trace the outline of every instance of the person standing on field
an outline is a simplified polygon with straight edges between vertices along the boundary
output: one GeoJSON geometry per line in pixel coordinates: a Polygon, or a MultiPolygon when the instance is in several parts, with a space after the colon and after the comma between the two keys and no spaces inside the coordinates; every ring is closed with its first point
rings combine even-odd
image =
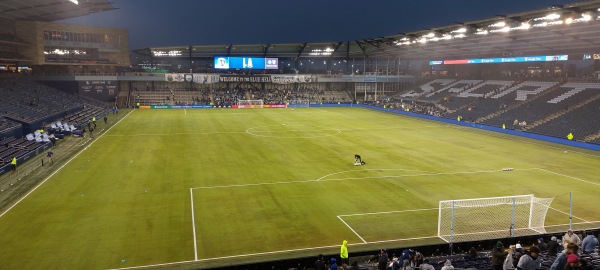
{"type": "Polygon", "coordinates": [[[50,150],[47,154],[48,162],[49,164],[53,164],[53,157],[54,153],[50,150]]]}
{"type": "Polygon", "coordinates": [[[16,171],[17,161],[16,157],[13,157],[11,161],[11,169],[13,172],[16,171]]]}
{"type": "Polygon", "coordinates": [[[341,263],[343,267],[349,263],[348,258],[347,240],[343,240],[341,247],[340,253],[341,263]]]}

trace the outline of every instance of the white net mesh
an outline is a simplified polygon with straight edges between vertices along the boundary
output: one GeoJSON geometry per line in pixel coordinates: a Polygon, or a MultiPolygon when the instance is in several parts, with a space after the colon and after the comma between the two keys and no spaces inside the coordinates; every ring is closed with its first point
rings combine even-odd
{"type": "Polygon", "coordinates": [[[290,107],[302,108],[303,107],[310,107],[310,103],[308,99],[292,99],[294,100],[289,100],[288,104],[289,102],[290,107]]]}
{"type": "Polygon", "coordinates": [[[264,106],[263,100],[238,100],[238,108],[263,108],[264,106]]]}
{"type": "Polygon", "coordinates": [[[521,236],[545,233],[544,223],[547,211],[553,199],[554,198],[537,198],[532,195],[520,195],[503,197],[457,200],[439,201],[438,237],[447,242],[457,242],[474,241],[515,236],[521,236]]]}

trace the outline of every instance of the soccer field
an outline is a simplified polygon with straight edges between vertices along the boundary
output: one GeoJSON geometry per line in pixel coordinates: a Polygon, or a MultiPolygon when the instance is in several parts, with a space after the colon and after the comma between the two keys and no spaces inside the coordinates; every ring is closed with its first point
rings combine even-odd
{"type": "Polygon", "coordinates": [[[253,109],[135,110],[79,154],[21,202],[0,217],[0,261],[3,269],[112,269],[184,262],[200,267],[338,252],[342,240],[348,240],[350,252],[395,246],[443,243],[437,236],[438,201],[446,200],[533,194],[537,197],[554,198],[545,223],[547,231],[563,231],[568,228],[569,192],[573,193],[574,229],[599,227],[600,153],[511,136],[360,108],[310,108],[306,109],[253,109]],[[366,166],[352,166],[354,154],[360,154],[366,162],[366,166]]]}

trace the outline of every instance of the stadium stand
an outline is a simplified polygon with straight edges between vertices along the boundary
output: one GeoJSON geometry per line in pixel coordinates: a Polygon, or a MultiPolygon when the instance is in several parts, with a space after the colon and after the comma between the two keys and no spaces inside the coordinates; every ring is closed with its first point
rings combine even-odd
{"type": "Polygon", "coordinates": [[[233,104],[237,104],[237,100],[244,99],[251,100],[262,99],[265,104],[283,104],[290,100],[306,99],[313,103],[345,103],[352,102],[352,98],[347,91],[331,90],[320,90],[310,87],[299,87],[295,89],[289,88],[273,88],[262,90],[254,88],[245,88],[237,87],[230,90],[224,88],[208,89],[210,88],[190,89],[171,89],[167,88],[152,90],[149,89],[143,90],[134,89],[134,102],[138,102],[142,105],[204,105],[229,106],[233,104]]]}
{"type": "Polygon", "coordinates": [[[55,133],[59,137],[85,125],[94,117],[99,118],[108,113],[109,109],[101,102],[65,93],[58,90],[30,80],[26,77],[20,76],[0,77],[0,132],[1,136],[0,147],[0,164],[2,172],[6,172],[12,157],[16,157],[21,162],[30,158],[43,151],[51,145],[51,133],[55,133]],[[57,124],[61,125],[69,122],[69,128],[58,128],[57,124]]]}
{"type": "Polygon", "coordinates": [[[380,101],[375,104],[392,108],[399,108],[413,112],[455,119],[460,116],[463,121],[479,123],[500,127],[504,124],[508,128],[521,130],[546,135],[563,138],[569,133],[573,133],[576,140],[594,143],[598,143],[600,135],[600,125],[597,121],[600,105],[600,83],[560,82],[555,80],[539,81],[532,80],[522,81],[490,80],[467,80],[436,79],[425,82],[417,88],[398,95],[390,101],[380,101]]]}

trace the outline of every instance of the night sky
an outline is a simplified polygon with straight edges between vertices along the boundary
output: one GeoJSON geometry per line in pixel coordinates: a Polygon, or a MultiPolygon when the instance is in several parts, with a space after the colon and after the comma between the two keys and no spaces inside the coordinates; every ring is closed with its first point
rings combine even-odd
{"type": "Polygon", "coordinates": [[[246,44],[321,42],[331,42],[374,38],[406,32],[418,31],[427,28],[446,26],[458,22],[486,19],[494,16],[547,8],[554,4],[567,4],[575,1],[555,0],[363,0],[305,0],[299,1],[277,0],[113,0],[118,10],[104,12],[58,22],[62,23],[117,27],[129,29],[130,49],[164,46],[197,45],[246,44]]]}

